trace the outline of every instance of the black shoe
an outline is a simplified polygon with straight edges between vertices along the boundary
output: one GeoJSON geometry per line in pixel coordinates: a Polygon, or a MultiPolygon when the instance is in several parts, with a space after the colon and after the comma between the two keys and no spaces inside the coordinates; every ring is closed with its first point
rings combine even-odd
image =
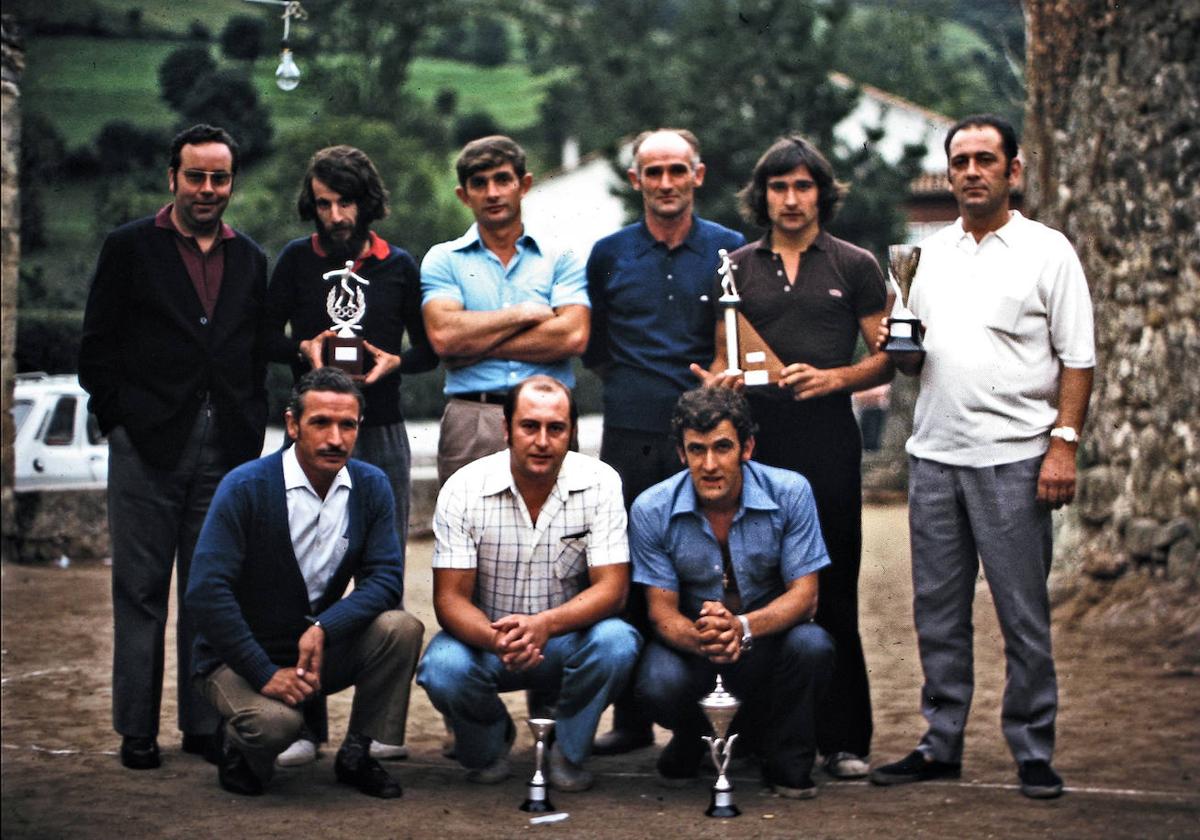
{"type": "Polygon", "coordinates": [[[220,743],[216,734],[202,735],[185,733],[182,737],[181,748],[183,752],[200,756],[210,764],[218,765],[220,760],[220,743]]]}
{"type": "Polygon", "coordinates": [[[387,772],[378,761],[360,753],[357,762],[352,763],[343,750],[339,750],[335,763],[335,775],[338,782],[356,787],[360,792],[372,796],[385,799],[402,797],[402,787],[387,772]]]}
{"type": "Polygon", "coordinates": [[[223,735],[224,723],[223,721],[216,736],[220,743],[219,761],[217,762],[218,778],[221,787],[230,792],[246,796],[256,796],[264,794],[263,782],[256,776],[243,755],[231,741],[223,735]]]}
{"type": "Polygon", "coordinates": [[[158,746],[155,737],[129,736],[123,736],[120,752],[121,763],[128,769],[140,770],[155,769],[161,767],[161,760],[158,746]]]}
{"type": "Polygon", "coordinates": [[[699,765],[705,753],[705,743],[697,736],[675,734],[663,749],[656,763],[659,785],[674,788],[686,785],[699,776],[699,765]]]}
{"type": "Polygon", "coordinates": [[[640,729],[619,729],[615,728],[595,738],[593,743],[592,754],[598,756],[617,755],[650,746],[655,742],[652,727],[648,726],[640,729]]]}
{"type": "Polygon", "coordinates": [[[1048,799],[1060,796],[1063,791],[1063,783],[1061,777],[1055,772],[1047,761],[1040,760],[1022,762],[1019,767],[1020,792],[1027,797],[1039,799],[1048,799]]]}
{"type": "Polygon", "coordinates": [[[961,775],[961,764],[937,761],[928,758],[920,750],[915,750],[902,760],[870,770],[869,778],[871,782],[878,785],[893,785],[941,779],[958,779],[961,775]]]}

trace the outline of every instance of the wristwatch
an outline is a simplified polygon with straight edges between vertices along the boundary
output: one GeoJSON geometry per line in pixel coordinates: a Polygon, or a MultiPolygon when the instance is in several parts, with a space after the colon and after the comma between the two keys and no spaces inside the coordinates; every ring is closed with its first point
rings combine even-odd
{"type": "Polygon", "coordinates": [[[753,639],[748,618],[744,615],[737,615],[736,617],[742,625],[742,635],[740,643],[740,649],[744,651],[752,648],[753,644],[753,639]]]}
{"type": "Polygon", "coordinates": [[[1050,438],[1058,438],[1069,444],[1077,444],[1080,438],[1076,429],[1069,426],[1060,426],[1052,429],[1050,432],[1050,438]]]}

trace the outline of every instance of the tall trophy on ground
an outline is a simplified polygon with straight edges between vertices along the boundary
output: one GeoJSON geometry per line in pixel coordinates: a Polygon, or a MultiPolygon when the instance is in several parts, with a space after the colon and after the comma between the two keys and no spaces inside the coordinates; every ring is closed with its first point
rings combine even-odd
{"type": "Polygon", "coordinates": [[[726,775],[731,758],[733,745],[738,734],[728,735],[728,729],[741,704],[739,700],[724,689],[722,678],[718,675],[714,690],[698,702],[713,730],[713,735],[702,737],[710,749],[710,754],[718,774],[712,789],[712,796],[709,808],[705,812],[708,817],[728,818],[739,816],[741,812],[734,802],[733,786],[726,775]]]}
{"type": "Polygon", "coordinates": [[[363,328],[360,323],[366,312],[366,302],[363,287],[369,285],[369,281],[353,272],[354,261],[347,261],[344,267],[323,274],[322,278],[333,283],[327,297],[327,312],[332,320],[335,337],[325,340],[325,364],[340,369],[352,377],[360,379],[364,376],[365,352],[362,338],[355,333],[363,328]]]}
{"type": "Polygon", "coordinates": [[[555,723],[551,718],[530,718],[527,722],[535,741],[535,769],[528,785],[528,795],[520,810],[532,813],[542,813],[555,810],[548,799],[546,779],[543,770],[546,744],[555,723]]]}
{"type": "Polygon", "coordinates": [[[718,347],[722,334],[726,355],[727,367],[724,373],[730,376],[742,376],[745,386],[750,387],[777,383],[783,363],[739,309],[741,302],[734,276],[735,267],[726,249],[720,249],[718,255],[721,263],[718,272],[721,276],[722,296],[717,300],[723,309],[723,319],[718,324],[718,347]]]}
{"type": "Polygon", "coordinates": [[[923,327],[920,320],[904,304],[905,295],[909,292],[919,264],[921,253],[920,246],[898,244],[888,246],[888,265],[889,281],[895,294],[895,299],[889,321],[889,336],[882,349],[886,352],[924,352],[921,336],[923,327]]]}

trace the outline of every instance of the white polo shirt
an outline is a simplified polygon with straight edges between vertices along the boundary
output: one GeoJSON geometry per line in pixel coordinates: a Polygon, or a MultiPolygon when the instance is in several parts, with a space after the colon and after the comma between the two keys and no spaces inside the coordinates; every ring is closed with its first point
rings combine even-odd
{"type": "Polygon", "coordinates": [[[347,551],[349,518],[348,504],[352,483],[348,468],[344,466],[336,475],[324,499],[313,488],[298,461],[295,445],[284,450],[282,457],[290,536],[294,552],[307,589],[310,605],[315,603],[321,598],[347,551]]]}
{"type": "Polygon", "coordinates": [[[907,451],[914,456],[956,466],[985,467],[1043,455],[1049,444],[1048,432],[1056,419],[1060,366],[1085,369],[1095,365],[1092,305],[1082,265],[1064,235],[1012,211],[1009,223],[978,241],[963,229],[961,219],[922,241],[920,262],[909,296],[908,306],[924,324],[926,356],[907,451]]]}

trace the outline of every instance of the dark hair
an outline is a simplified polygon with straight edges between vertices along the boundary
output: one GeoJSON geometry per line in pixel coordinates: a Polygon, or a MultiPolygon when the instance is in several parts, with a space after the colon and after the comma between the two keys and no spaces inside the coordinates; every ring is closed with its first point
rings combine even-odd
{"type": "Polygon", "coordinates": [[[315,153],[310,161],[297,202],[298,213],[302,220],[310,221],[316,218],[316,201],[312,185],[314,177],[343,197],[355,201],[358,208],[358,223],[364,226],[384,217],[389,213],[388,203],[389,195],[377,170],[367,155],[359,149],[346,145],[337,145],[322,149],[315,153]]]}
{"type": "Polygon", "coordinates": [[[558,391],[566,395],[568,402],[570,423],[572,431],[577,428],[578,414],[578,408],[571,389],[556,379],[547,375],[537,374],[526,379],[509,389],[506,394],[503,409],[505,427],[511,433],[513,419],[517,402],[521,393],[527,386],[536,391],[551,393],[558,391]]]}
{"type": "Polygon", "coordinates": [[[955,123],[947,132],[944,142],[944,149],[948,161],[950,152],[950,146],[953,136],[962,129],[972,127],[991,127],[997,130],[1002,140],[1003,149],[1008,165],[1017,158],[1019,151],[1019,142],[1017,134],[1011,123],[999,115],[988,113],[967,116],[955,123]]]}
{"type": "Polygon", "coordinates": [[[301,418],[304,406],[304,395],[309,392],[316,391],[351,394],[357,399],[360,418],[365,408],[365,400],[361,392],[350,377],[340,369],[331,367],[321,367],[307,372],[297,380],[292,389],[286,409],[297,422],[301,418]]]}
{"type": "Polygon", "coordinates": [[[731,421],[737,432],[739,443],[744,444],[757,431],[747,400],[738,392],[730,389],[713,387],[693,389],[684,393],[676,403],[671,420],[671,433],[677,446],[682,448],[685,430],[707,433],[727,419],[731,421]]]}
{"type": "Polygon", "coordinates": [[[770,221],[766,200],[766,183],[769,178],[785,174],[802,165],[808,168],[818,189],[818,203],[819,223],[824,225],[831,220],[838,203],[845,195],[849,186],[836,180],[830,163],[812,144],[799,135],[791,135],[779,139],[766,150],[755,165],[750,181],[738,192],[739,208],[743,217],[749,222],[763,228],[770,227],[770,221]]]}
{"type": "Polygon", "coordinates": [[[237,143],[229,133],[221,128],[202,123],[190,127],[180,132],[173,138],[170,148],[170,161],[169,165],[172,170],[179,170],[181,163],[181,151],[184,145],[197,145],[207,143],[220,143],[225,145],[230,149],[232,173],[236,174],[239,167],[239,148],[237,143]]]}
{"type": "Polygon", "coordinates": [[[664,127],[641,132],[634,140],[632,146],[632,162],[634,169],[640,171],[637,158],[641,147],[646,140],[653,135],[660,133],[672,133],[678,136],[688,144],[692,151],[692,162],[693,168],[699,164],[701,157],[700,143],[696,135],[688,129],[664,127]]]}
{"type": "Polygon", "coordinates": [[[522,147],[510,138],[502,135],[492,135],[471,141],[464,146],[455,162],[459,185],[465,187],[469,177],[477,172],[500,167],[507,163],[511,163],[518,178],[523,178],[526,173],[526,154],[522,147]]]}

